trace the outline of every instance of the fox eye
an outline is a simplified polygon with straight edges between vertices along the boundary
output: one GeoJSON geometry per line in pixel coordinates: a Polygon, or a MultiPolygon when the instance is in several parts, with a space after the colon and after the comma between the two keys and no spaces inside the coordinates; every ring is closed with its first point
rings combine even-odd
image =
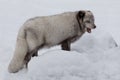
{"type": "Polygon", "coordinates": [[[86,21],[86,23],[90,23],[90,21],[86,21]]]}

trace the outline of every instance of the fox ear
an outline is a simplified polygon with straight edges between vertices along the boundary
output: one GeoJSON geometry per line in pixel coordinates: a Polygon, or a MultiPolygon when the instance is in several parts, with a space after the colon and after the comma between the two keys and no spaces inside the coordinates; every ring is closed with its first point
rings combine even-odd
{"type": "Polygon", "coordinates": [[[79,19],[83,19],[81,20],[83,21],[85,15],[85,11],[79,11],[77,15],[78,15],[79,19]]]}

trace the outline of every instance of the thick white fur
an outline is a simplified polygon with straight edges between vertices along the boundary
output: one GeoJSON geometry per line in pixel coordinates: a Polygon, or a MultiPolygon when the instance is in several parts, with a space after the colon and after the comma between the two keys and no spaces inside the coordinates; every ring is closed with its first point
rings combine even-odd
{"type": "Polygon", "coordinates": [[[9,72],[13,73],[19,71],[22,67],[23,69],[23,67],[25,63],[24,59],[26,54],[28,54],[26,53],[33,50],[38,46],[44,45],[43,44],[48,47],[56,45],[60,43],[64,40],[68,38],[71,38],[75,36],[79,36],[80,37],[83,33],[84,32],[80,32],[80,29],[77,21],[76,16],[78,12],[68,12],[60,14],[56,15],[43,17],[38,17],[30,19],[24,23],[24,24],[19,31],[17,39],[17,41],[15,50],[14,55],[10,63],[8,68],[9,72]]]}
{"type": "Polygon", "coordinates": [[[23,30],[21,29],[20,29],[17,40],[15,51],[12,59],[10,63],[8,68],[9,72],[13,73],[11,72],[17,72],[18,70],[23,68],[24,62],[24,58],[28,49],[27,43],[24,37],[24,35],[25,35],[23,30]]]}

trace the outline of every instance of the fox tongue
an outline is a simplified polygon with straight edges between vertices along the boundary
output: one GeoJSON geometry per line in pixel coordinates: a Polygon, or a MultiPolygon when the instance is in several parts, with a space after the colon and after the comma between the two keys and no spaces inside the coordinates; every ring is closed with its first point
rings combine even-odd
{"type": "Polygon", "coordinates": [[[91,29],[89,28],[87,28],[87,32],[90,33],[91,33],[91,29]]]}

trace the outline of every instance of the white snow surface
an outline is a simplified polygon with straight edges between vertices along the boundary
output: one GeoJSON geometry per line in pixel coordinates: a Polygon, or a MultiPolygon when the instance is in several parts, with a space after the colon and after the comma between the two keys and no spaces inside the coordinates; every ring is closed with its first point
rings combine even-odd
{"type": "Polygon", "coordinates": [[[0,80],[120,80],[120,29],[119,25],[120,11],[119,9],[120,5],[119,6],[120,2],[119,0],[97,0],[93,1],[87,0],[55,0],[51,1],[47,0],[0,0],[0,53],[0,80]],[[86,33],[76,42],[71,45],[73,50],[69,51],[65,51],[61,50],[60,46],[56,46],[49,49],[43,49],[39,51],[39,56],[37,57],[32,58],[28,66],[28,70],[24,69],[14,74],[8,73],[7,68],[10,61],[13,55],[14,50],[16,41],[17,33],[20,27],[25,21],[26,20],[32,17],[49,15],[61,13],[66,11],[85,10],[83,9],[91,10],[95,16],[95,22],[97,26],[97,27],[94,31],[93,29],[91,34],[86,33]]]}

